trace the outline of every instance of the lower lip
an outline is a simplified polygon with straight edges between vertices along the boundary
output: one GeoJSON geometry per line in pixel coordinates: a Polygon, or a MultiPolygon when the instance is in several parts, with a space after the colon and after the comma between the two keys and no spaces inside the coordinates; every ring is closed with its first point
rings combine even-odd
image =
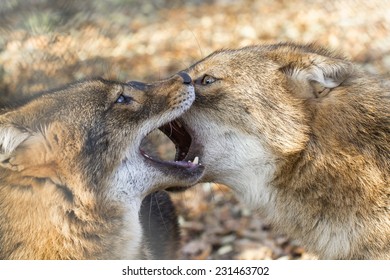
{"type": "Polygon", "coordinates": [[[141,150],[141,152],[142,156],[143,156],[149,160],[157,163],[165,165],[165,166],[180,167],[188,169],[194,169],[200,166],[198,165],[200,164],[195,164],[189,161],[188,162],[184,161],[164,161],[151,157],[145,153],[141,150]]]}

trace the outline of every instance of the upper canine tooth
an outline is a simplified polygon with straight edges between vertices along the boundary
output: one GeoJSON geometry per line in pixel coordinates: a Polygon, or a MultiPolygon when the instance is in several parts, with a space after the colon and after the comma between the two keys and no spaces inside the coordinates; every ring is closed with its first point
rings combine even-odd
{"type": "Polygon", "coordinates": [[[193,164],[198,164],[199,162],[199,157],[195,157],[193,161],[193,164]]]}

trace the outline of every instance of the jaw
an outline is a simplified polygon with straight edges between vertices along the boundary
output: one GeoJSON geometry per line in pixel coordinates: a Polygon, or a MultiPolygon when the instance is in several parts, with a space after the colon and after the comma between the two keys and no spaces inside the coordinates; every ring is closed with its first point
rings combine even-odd
{"type": "Polygon", "coordinates": [[[143,160],[145,168],[153,180],[152,186],[156,186],[152,190],[167,189],[174,187],[181,188],[185,188],[196,184],[200,179],[203,175],[205,169],[203,165],[194,164],[189,162],[176,162],[174,163],[170,161],[166,162],[167,161],[151,160],[145,157],[141,160],[143,160]]]}
{"type": "Polygon", "coordinates": [[[244,201],[256,209],[269,201],[270,185],[276,170],[276,156],[271,153],[262,143],[261,139],[254,135],[242,132],[232,127],[213,122],[209,118],[205,117],[200,114],[187,114],[182,118],[186,125],[192,128],[194,132],[194,136],[203,148],[202,162],[206,167],[204,175],[201,180],[203,182],[210,182],[223,184],[231,188],[244,201]]]}
{"type": "MultiPolygon", "coordinates": [[[[165,139],[169,139],[175,147],[175,156],[171,159],[161,158],[154,151],[147,151],[143,147],[133,153],[134,156],[141,158],[143,168],[148,169],[151,174],[158,174],[156,182],[162,186],[160,187],[172,191],[181,191],[197,183],[203,175],[205,167],[202,163],[203,151],[202,147],[193,136],[193,131],[185,125],[179,117],[163,124],[151,131],[158,130],[166,135],[165,139]],[[155,154],[150,156],[148,153],[155,154]]],[[[148,144],[157,145],[153,141],[147,140],[148,144]]],[[[145,137],[140,142],[144,143],[145,137]]],[[[153,147],[157,151],[159,147],[153,147]]]]}
{"type": "Polygon", "coordinates": [[[141,200],[149,194],[156,191],[166,189],[170,187],[174,187],[183,188],[191,186],[197,183],[205,170],[203,166],[192,168],[183,167],[183,168],[172,167],[163,163],[161,164],[150,160],[146,158],[137,151],[134,151],[131,158],[126,158],[119,167],[115,173],[111,181],[113,193],[117,200],[132,204],[141,202],[141,200]]]}

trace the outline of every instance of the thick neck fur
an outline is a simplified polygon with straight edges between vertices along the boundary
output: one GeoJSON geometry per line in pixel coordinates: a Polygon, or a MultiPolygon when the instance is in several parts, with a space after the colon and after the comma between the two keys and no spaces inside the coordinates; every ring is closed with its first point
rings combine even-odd
{"type": "Polygon", "coordinates": [[[15,182],[11,173],[1,170],[0,207],[1,214],[0,219],[0,242],[2,246],[0,259],[101,259],[138,258],[141,235],[136,231],[141,231],[138,219],[138,210],[140,205],[134,206],[133,217],[126,217],[123,210],[117,205],[107,206],[108,201],[103,198],[84,196],[81,200],[70,193],[66,186],[60,186],[49,180],[25,178],[18,180],[18,186],[9,182],[15,182]],[[12,232],[13,234],[1,234],[5,232],[12,232]],[[136,248],[132,248],[132,244],[137,244],[136,248]],[[132,233],[135,233],[133,237],[129,238],[132,233]],[[14,205],[17,200],[19,205],[14,205]],[[131,244],[127,244],[130,239],[131,244]]]}
{"type": "MultiPolygon", "coordinates": [[[[271,185],[275,195],[270,207],[273,211],[268,213],[276,227],[287,233],[294,238],[302,240],[307,247],[317,253],[322,258],[372,258],[371,251],[375,252],[380,251],[389,252],[388,235],[390,225],[388,219],[389,212],[388,205],[390,194],[388,187],[390,181],[379,174],[376,166],[356,157],[337,154],[338,158],[343,156],[345,161],[341,158],[339,162],[325,160],[319,151],[314,158],[305,153],[287,162],[279,170],[271,185]],[[363,245],[367,240],[361,240],[361,235],[365,238],[376,238],[378,231],[383,233],[383,241],[375,244],[382,244],[383,248],[368,248],[363,245]],[[376,216],[375,222],[364,218],[376,216]]],[[[390,258],[385,253],[381,258],[390,258]]]]}
{"type": "MultiPolygon", "coordinates": [[[[331,93],[328,98],[314,104],[310,104],[312,112],[311,131],[310,139],[305,148],[299,153],[281,158],[277,160],[275,176],[267,188],[272,190],[266,214],[277,227],[294,238],[302,240],[307,247],[315,251],[322,258],[336,258],[340,259],[359,258],[390,258],[390,246],[388,236],[390,229],[389,215],[390,179],[385,175],[390,173],[390,157],[389,128],[390,117],[388,108],[385,101],[389,94],[378,92],[371,95],[372,102],[360,102],[361,95],[348,92],[341,89],[331,93]],[[379,116],[370,104],[383,104],[379,116]],[[364,246],[365,244],[375,244],[376,248],[364,246]],[[383,238],[369,243],[369,239],[378,239],[378,236],[383,238]],[[376,219],[365,219],[365,217],[376,217],[376,219]],[[378,257],[378,252],[383,252],[378,257]]],[[[365,100],[371,97],[364,96],[365,100]]]]}

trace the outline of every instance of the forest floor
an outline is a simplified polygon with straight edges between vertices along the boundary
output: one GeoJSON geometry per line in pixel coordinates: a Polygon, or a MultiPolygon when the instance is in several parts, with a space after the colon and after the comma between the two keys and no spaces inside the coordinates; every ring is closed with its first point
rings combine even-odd
{"type": "MultiPolygon", "coordinates": [[[[0,103],[88,77],[97,76],[124,81],[129,80],[151,81],[169,76],[185,68],[215,50],[223,48],[235,48],[253,44],[293,41],[302,43],[315,42],[343,53],[348,58],[356,62],[369,72],[389,78],[390,64],[390,2],[386,0],[348,0],[344,1],[252,0],[237,1],[225,0],[159,0],[151,1],[135,0],[85,1],[67,0],[52,1],[46,0],[2,0],[0,4],[0,103]]],[[[177,207],[183,238],[183,244],[180,256],[184,259],[316,259],[293,241],[273,231],[271,226],[262,218],[239,202],[232,192],[225,186],[210,184],[201,184],[181,194],[171,195],[177,207]]]]}

